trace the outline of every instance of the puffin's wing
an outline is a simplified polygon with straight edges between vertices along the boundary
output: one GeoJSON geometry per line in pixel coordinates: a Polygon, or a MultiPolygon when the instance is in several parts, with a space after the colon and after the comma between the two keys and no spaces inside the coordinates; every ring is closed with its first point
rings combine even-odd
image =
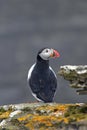
{"type": "Polygon", "coordinates": [[[39,83],[40,88],[42,88],[42,90],[40,89],[41,91],[40,91],[37,93],[37,97],[44,101],[44,102],[52,102],[54,100],[54,96],[57,88],[57,78],[55,72],[52,69],[51,67],[49,67],[49,73],[48,76],[46,76],[46,79],[44,80],[44,84],[42,85],[40,84],[40,82],[39,83]],[[44,88],[42,88],[44,86],[44,88]],[[42,91],[43,90],[43,91],[42,91]]]}
{"type": "Polygon", "coordinates": [[[34,93],[38,99],[40,99],[45,102],[52,102],[54,97],[55,92],[57,87],[57,79],[55,73],[50,66],[48,75],[44,76],[41,75],[43,74],[38,74],[36,70],[35,68],[34,70],[35,65],[33,65],[30,70],[28,76],[28,80],[30,87],[32,91],[32,93],[34,93]]]}
{"type": "Polygon", "coordinates": [[[33,93],[38,93],[38,92],[40,89],[38,81],[38,77],[36,76],[38,76],[35,70],[36,69],[34,69],[36,64],[32,65],[32,66],[28,72],[28,76],[27,80],[33,93]]]}

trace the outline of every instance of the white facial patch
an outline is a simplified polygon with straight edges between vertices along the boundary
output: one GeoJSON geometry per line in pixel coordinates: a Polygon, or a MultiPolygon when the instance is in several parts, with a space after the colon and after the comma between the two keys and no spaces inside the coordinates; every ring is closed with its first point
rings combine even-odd
{"type": "Polygon", "coordinates": [[[49,49],[47,48],[45,49],[39,54],[42,59],[44,60],[48,60],[49,59],[51,54],[53,53],[53,49],[49,49]]]}

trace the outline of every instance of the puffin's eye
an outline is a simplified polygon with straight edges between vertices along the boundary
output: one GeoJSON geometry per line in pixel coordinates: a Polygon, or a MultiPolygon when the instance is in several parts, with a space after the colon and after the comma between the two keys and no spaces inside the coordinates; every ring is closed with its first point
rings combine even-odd
{"type": "Polygon", "coordinates": [[[46,50],[46,53],[48,53],[48,50],[46,50]]]}

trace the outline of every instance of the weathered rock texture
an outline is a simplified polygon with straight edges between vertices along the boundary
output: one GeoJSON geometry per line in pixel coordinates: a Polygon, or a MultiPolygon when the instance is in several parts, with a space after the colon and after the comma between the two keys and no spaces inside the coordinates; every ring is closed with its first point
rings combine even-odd
{"type": "Polygon", "coordinates": [[[82,66],[82,65],[77,66],[65,65],[66,66],[61,66],[59,72],[58,71],[59,75],[60,75],[64,77],[64,79],[68,80],[69,82],[70,80],[70,86],[74,88],[82,88],[77,90],[78,94],[87,94],[87,65],[82,66]]]}
{"type": "Polygon", "coordinates": [[[62,104],[50,103],[46,104],[42,103],[25,103],[27,104],[9,105],[1,106],[0,109],[0,130],[84,130],[82,129],[87,130],[87,104],[62,104]]]}

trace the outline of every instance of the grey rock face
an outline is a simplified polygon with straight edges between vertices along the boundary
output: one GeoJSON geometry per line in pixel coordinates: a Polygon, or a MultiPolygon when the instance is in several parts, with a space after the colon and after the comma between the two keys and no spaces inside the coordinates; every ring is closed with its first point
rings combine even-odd
{"type": "Polygon", "coordinates": [[[66,104],[48,103],[24,103],[22,104],[16,104],[10,105],[0,106],[0,130],[87,130],[87,104],[82,103],[70,104],[66,104]]]}
{"type": "Polygon", "coordinates": [[[87,94],[87,65],[80,65],[76,66],[68,65],[64,65],[66,66],[61,66],[59,72],[58,71],[59,75],[60,75],[64,77],[64,79],[68,80],[70,83],[70,87],[77,88],[82,88],[76,91],[78,92],[76,93],[81,94],[87,94]]]}

